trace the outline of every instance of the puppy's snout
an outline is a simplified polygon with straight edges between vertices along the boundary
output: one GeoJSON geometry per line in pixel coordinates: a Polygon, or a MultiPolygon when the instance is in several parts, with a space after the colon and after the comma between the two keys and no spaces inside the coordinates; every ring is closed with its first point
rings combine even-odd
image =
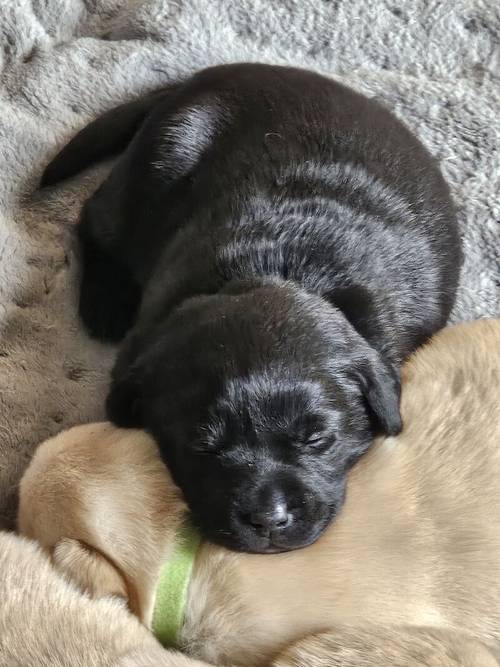
{"type": "Polygon", "coordinates": [[[263,536],[268,536],[272,533],[282,530],[288,527],[292,521],[292,515],[288,507],[287,501],[284,494],[280,491],[269,487],[265,487],[256,495],[241,514],[241,518],[246,524],[251,526],[257,533],[263,536]]]}
{"type": "Polygon", "coordinates": [[[243,550],[255,553],[275,553],[303,547],[313,542],[326,526],[331,513],[328,505],[322,502],[316,493],[302,484],[300,479],[289,471],[275,472],[261,480],[254,479],[246,486],[241,487],[234,501],[231,527],[239,550],[243,550]]]}
{"type": "Polygon", "coordinates": [[[273,531],[285,528],[290,524],[292,516],[288,511],[286,504],[283,500],[279,500],[266,509],[251,512],[247,518],[248,522],[259,532],[269,533],[273,531]]]}

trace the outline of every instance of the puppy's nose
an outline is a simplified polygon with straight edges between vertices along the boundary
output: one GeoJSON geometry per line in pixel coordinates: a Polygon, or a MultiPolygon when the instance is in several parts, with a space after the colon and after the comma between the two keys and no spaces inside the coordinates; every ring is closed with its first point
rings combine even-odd
{"type": "Polygon", "coordinates": [[[254,511],[249,515],[248,520],[251,525],[260,532],[267,533],[287,527],[290,524],[291,516],[284,501],[278,501],[272,506],[259,511],[254,511]]]}

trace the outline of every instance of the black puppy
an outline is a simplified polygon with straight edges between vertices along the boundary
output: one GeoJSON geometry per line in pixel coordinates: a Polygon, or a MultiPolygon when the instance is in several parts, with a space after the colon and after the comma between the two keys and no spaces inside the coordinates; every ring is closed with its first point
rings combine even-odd
{"type": "Polygon", "coordinates": [[[347,469],[369,448],[375,430],[395,435],[400,429],[398,369],[403,359],[447,321],[455,293],[462,254],[450,194],[437,165],[416,138],[385,108],[331,80],[303,70],[253,64],[209,68],[182,83],[109,112],[78,134],[47,168],[42,184],[49,185],[130,144],[104,183],[86,203],[79,228],[83,256],[80,313],[91,334],[103,339],[118,340],[133,326],[119,354],[107,403],[108,416],[120,426],[144,426],[153,434],[202,531],[211,539],[241,551],[270,552],[298,548],[313,542],[342,506],[347,469]]]}

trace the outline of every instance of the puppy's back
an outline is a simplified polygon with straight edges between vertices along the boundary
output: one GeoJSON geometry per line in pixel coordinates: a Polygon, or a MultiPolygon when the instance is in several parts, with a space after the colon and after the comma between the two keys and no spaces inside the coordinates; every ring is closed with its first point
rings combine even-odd
{"type": "Polygon", "coordinates": [[[339,518],[337,541],[356,524],[362,532],[362,545],[368,565],[361,564],[360,586],[375,587],[379,592],[379,618],[384,619],[383,605],[393,612],[409,608],[408,621],[421,617],[420,622],[462,628],[484,640],[499,636],[500,618],[500,381],[500,320],[483,320],[446,329],[433,338],[429,344],[416,353],[405,368],[402,407],[404,430],[398,437],[382,439],[352,473],[344,517],[339,518]],[[378,573],[383,573],[380,583],[373,583],[378,573]]]}
{"type": "Polygon", "coordinates": [[[431,344],[416,353],[404,369],[403,376],[409,391],[403,392],[402,409],[406,425],[403,440],[405,455],[411,457],[416,472],[442,484],[441,492],[451,498],[460,487],[462,512],[465,506],[482,506],[485,502],[500,503],[500,320],[480,320],[446,329],[434,337],[431,344]],[[413,440],[419,446],[411,447],[413,440]]]}

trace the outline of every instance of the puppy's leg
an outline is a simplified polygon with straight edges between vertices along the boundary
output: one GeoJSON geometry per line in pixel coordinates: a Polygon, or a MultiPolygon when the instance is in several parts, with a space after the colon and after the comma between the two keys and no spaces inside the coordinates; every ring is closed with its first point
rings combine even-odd
{"type": "Polygon", "coordinates": [[[91,229],[91,211],[94,204],[92,199],[87,202],[78,231],[82,254],[82,277],[80,287],[79,314],[90,335],[104,341],[116,342],[122,339],[134,322],[141,298],[141,290],[127,267],[111,255],[93,235],[91,229]]]}
{"type": "Polygon", "coordinates": [[[79,541],[73,539],[63,538],[55,545],[52,555],[52,560],[55,568],[66,576],[84,592],[88,593],[93,598],[112,596],[128,599],[127,587],[123,578],[116,568],[101,554],[79,541]]]}
{"type": "Polygon", "coordinates": [[[66,582],[55,570],[46,555],[31,541],[0,530],[0,667],[110,667],[203,667],[202,663],[163,649],[150,632],[118,602],[112,599],[91,600],[66,582]]]}
{"type": "MultiPolygon", "coordinates": [[[[52,559],[54,568],[66,576],[84,592],[88,593],[93,598],[102,598],[110,596],[119,597],[127,601],[128,596],[125,582],[116,568],[101,554],[77,540],[65,538],[57,543],[53,550],[52,559]]],[[[159,645],[140,648],[124,656],[117,662],[117,667],[213,667],[207,663],[193,659],[175,651],[162,650],[159,645]]]]}
{"type": "Polygon", "coordinates": [[[109,393],[106,399],[106,412],[108,419],[118,426],[126,428],[141,428],[143,424],[143,405],[141,385],[133,365],[142,346],[142,332],[138,324],[127,336],[120,349],[111,375],[112,379],[109,393]]]}
{"type": "Polygon", "coordinates": [[[327,633],[311,636],[297,643],[284,652],[272,663],[273,667],[353,667],[379,667],[383,665],[389,667],[467,667],[498,667],[499,663],[488,649],[480,643],[461,634],[437,628],[387,627],[358,628],[346,627],[327,633]]]}

